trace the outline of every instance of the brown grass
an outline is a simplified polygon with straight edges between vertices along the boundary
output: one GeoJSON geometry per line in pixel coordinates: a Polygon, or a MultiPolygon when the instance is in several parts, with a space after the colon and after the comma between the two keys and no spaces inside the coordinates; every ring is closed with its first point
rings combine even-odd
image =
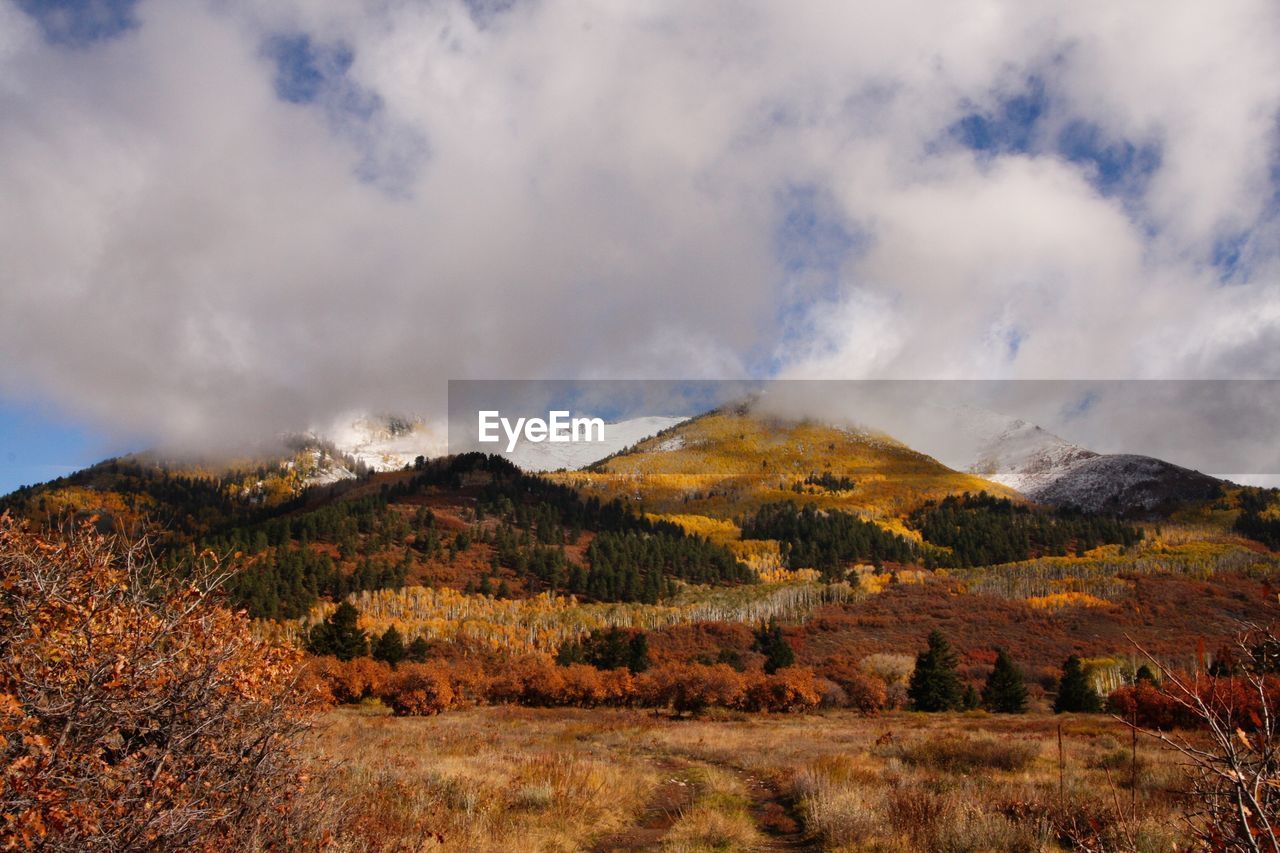
{"type": "Polygon", "coordinates": [[[334,711],[315,741],[317,751],[341,759],[352,814],[333,826],[338,849],[564,850],[613,849],[646,820],[645,850],[767,850],[781,828],[827,850],[1030,850],[1080,844],[1108,849],[1173,850],[1179,839],[1179,770],[1172,755],[1140,743],[1137,787],[1131,791],[1127,729],[1106,717],[887,714],[868,719],[849,712],[779,716],[723,714],[700,720],[678,720],[634,710],[478,708],[427,719],[393,719],[376,706],[334,711]],[[690,793],[672,808],[658,833],[652,831],[654,801],[677,777],[690,793]],[[1063,722],[1065,771],[1058,780],[1057,723],[1063,722]]]}

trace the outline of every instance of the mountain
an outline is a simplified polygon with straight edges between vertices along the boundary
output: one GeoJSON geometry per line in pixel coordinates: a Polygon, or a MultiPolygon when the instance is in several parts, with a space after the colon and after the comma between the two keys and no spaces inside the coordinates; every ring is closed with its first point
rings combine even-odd
{"type": "Polygon", "coordinates": [[[286,444],[315,453],[316,466],[306,477],[307,485],[323,485],[356,477],[359,468],[374,471],[399,470],[411,465],[419,455],[429,458],[444,455],[447,451],[447,441],[421,418],[391,414],[357,414],[340,418],[327,428],[315,429],[296,435],[286,437],[286,444]]]}
{"type": "Polygon", "coordinates": [[[787,501],[848,510],[869,517],[898,519],[924,501],[958,493],[987,491],[1004,496],[1016,495],[1013,490],[974,475],[956,471],[883,433],[804,420],[790,420],[761,413],[750,404],[720,409],[679,423],[583,471],[553,475],[559,480],[573,485],[585,493],[642,504],[648,512],[695,515],[727,521],[769,502],[787,501]]]}
{"type": "Polygon", "coordinates": [[[1068,441],[1036,425],[1021,419],[969,405],[933,411],[935,429],[941,424],[943,433],[913,435],[913,443],[927,450],[938,446],[938,455],[953,466],[1013,488],[1032,501],[1053,506],[1072,506],[1092,512],[1119,513],[1145,513],[1169,511],[1185,503],[1209,500],[1218,495],[1223,481],[1156,458],[1132,454],[1101,454],[1068,441]]]}
{"type": "Polygon", "coordinates": [[[525,471],[540,472],[583,468],[604,458],[615,455],[651,436],[684,422],[688,418],[651,416],[605,424],[604,441],[541,443],[521,442],[511,454],[503,454],[511,461],[525,471]]]}
{"type": "Polygon", "coordinates": [[[1152,457],[1129,454],[1106,454],[1080,458],[1057,473],[1053,478],[1027,490],[1024,494],[1037,502],[1060,506],[1074,506],[1089,512],[1124,513],[1137,511],[1154,512],[1172,509],[1189,502],[1211,500],[1221,493],[1223,481],[1152,457]]]}
{"type": "Polygon", "coordinates": [[[1099,456],[1094,452],[1067,441],[1027,421],[977,409],[968,409],[958,418],[960,428],[975,440],[970,457],[960,466],[965,470],[1003,484],[1027,495],[1055,481],[1077,462],[1099,456]]]}

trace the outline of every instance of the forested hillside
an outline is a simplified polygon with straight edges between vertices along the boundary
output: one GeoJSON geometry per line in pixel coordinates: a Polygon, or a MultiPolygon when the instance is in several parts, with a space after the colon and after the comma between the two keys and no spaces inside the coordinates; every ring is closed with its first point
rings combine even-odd
{"type": "MultiPolygon", "coordinates": [[[[728,551],[667,522],[649,520],[616,501],[583,500],[572,489],[523,473],[502,458],[472,454],[429,462],[422,459],[411,472],[373,477],[361,488],[315,507],[284,505],[270,518],[242,523],[230,520],[216,533],[198,538],[194,550],[239,555],[246,567],[228,584],[234,598],[256,616],[294,619],[306,613],[318,599],[340,600],[357,591],[400,587],[410,582],[502,597],[570,593],[593,600],[655,603],[674,594],[677,582],[708,584],[748,583],[756,577],[728,551]]],[[[179,572],[188,558],[186,549],[171,549],[166,562],[179,572]]]]}

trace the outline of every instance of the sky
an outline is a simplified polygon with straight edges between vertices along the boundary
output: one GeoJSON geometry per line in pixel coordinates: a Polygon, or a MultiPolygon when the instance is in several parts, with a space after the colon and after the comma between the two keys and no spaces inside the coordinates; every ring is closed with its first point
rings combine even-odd
{"type": "Polygon", "coordinates": [[[313,0],[9,0],[0,4],[0,421],[2,491],[48,466],[77,467],[84,453],[157,445],[205,448],[326,422],[348,410],[440,413],[448,378],[1280,378],[1280,7],[1272,1],[864,3],[313,0]]]}

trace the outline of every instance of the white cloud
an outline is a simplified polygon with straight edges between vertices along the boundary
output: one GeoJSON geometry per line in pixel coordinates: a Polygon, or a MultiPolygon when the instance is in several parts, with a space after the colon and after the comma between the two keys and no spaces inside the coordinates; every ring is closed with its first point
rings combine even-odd
{"type": "Polygon", "coordinates": [[[0,219],[0,391],[44,394],[105,423],[192,441],[319,422],[351,408],[423,410],[438,404],[446,377],[740,375],[774,353],[785,376],[1111,376],[1276,375],[1277,306],[1272,168],[1280,97],[1279,23],[1272,3],[1047,4],[1007,3],[600,4],[542,0],[475,17],[462,3],[211,3],[150,0],[137,8],[138,28],[78,49],[51,45],[9,4],[0,13],[0,219]],[[774,249],[782,195],[795,186],[819,187],[860,242],[834,272],[833,286],[781,332],[780,309],[806,271],[784,268],[774,249]],[[1051,139],[1070,120],[1091,122],[1107,140],[1159,145],[1161,164],[1135,197],[1101,194],[1087,166],[1061,159],[1051,139]],[[1036,75],[1051,104],[1032,149],[978,157],[947,136],[947,128],[970,110],[995,111],[1036,75]],[[352,52],[346,78],[303,105],[277,98],[269,38],[297,33],[352,52]],[[1209,259],[1220,238],[1251,232],[1248,281],[1224,290],[1209,259]]]}

